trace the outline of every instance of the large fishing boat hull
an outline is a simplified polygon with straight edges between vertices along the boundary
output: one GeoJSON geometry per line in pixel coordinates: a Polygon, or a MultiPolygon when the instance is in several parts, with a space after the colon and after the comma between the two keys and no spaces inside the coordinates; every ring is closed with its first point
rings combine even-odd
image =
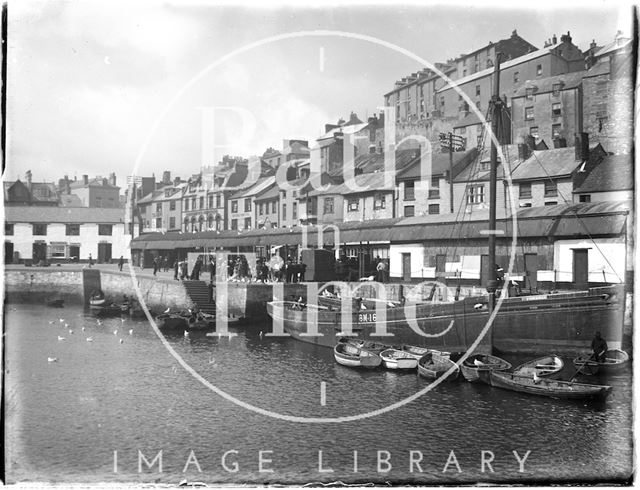
{"type": "MultiPolygon", "coordinates": [[[[491,354],[494,349],[498,352],[535,353],[551,350],[559,354],[574,355],[582,352],[589,345],[596,331],[600,331],[611,347],[621,347],[624,309],[624,290],[622,286],[608,286],[581,292],[505,298],[499,308],[492,326],[474,349],[474,353],[491,354]]],[[[351,311],[350,316],[351,332],[355,337],[393,344],[406,344],[454,352],[466,352],[478,338],[487,324],[490,315],[487,306],[487,296],[446,303],[424,303],[415,305],[415,315],[403,307],[384,308],[385,319],[375,310],[351,311]],[[415,318],[412,326],[406,317],[415,318]]],[[[343,321],[343,312],[336,308],[330,309],[310,305],[302,309],[290,302],[274,301],[267,303],[267,310],[274,323],[274,331],[282,330],[298,340],[332,348],[339,337],[346,335],[349,321],[343,321]]]]}

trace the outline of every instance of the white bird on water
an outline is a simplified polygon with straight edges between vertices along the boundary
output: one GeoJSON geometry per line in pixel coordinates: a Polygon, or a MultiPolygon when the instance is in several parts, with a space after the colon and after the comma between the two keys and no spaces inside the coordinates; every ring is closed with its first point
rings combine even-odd
{"type": "Polygon", "coordinates": [[[189,338],[189,332],[185,330],[184,333],[184,338],[189,338]]]}
{"type": "Polygon", "coordinates": [[[116,328],[113,333],[115,335],[117,335],[118,334],[118,330],[116,328]]]}
{"type": "Polygon", "coordinates": [[[129,335],[132,335],[133,333],[133,329],[130,329],[129,331],[129,335]]]}
{"type": "Polygon", "coordinates": [[[121,317],[120,319],[121,323],[125,323],[126,319],[121,317]]]}
{"type": "Polygon", "coordinates": [[[83,325],[82,330],[83,331],[85,331],[85,327],[83,325]]]}
{"type": "Polygon", "coordinates": [[[57,362],[57,358],[52,357],[48,357],[48,362],[57,362]]]}
{"type": "Polygon", "coordinates": [[[263,335],[263,331],[260,331],[259,334],[260,339],[262,339],[264,334],[263,335]]]}
{"type": "Polygon", "coordinates": [[[170,312],[171,308],[169,307],[162,313],[168,314],[170,312]]]}
{"type": "Polygon", "coordinates": [[[102,325],[102,321],[99,319],[97,319],[97,323],[98,325],[102,325]]]}
{"type": "Polygon", "coordinates": [[[66,338],[61,336],[59,336],[57,337],[58,341],[62,341],[66,340],[66,338]]]}
{"type": "Polygon", "coordinates": [[[70,324],[66,323],[63,325],[67,328],[70,326],[68,325],[70,324]]]}
{"type": "Polygon", "coordinates": [[[65,320],[62,318],[60,318],[59,321],[60,323],[64,323],[65,320]]]}
{"type": "Polygon", "coordinates": [[[119,340],[120,345],[121,344],[123,343],[123,339],[121,337],[119,340]]]}
{"type": "Polygon", "coordinates": [[[88,342],[93,342],[93,338],[91,337],[87,337],[86,340],[88,342]]]}
{"type": "Polygon", "coordinates": [[[55,322],[55,320],[53,320],[48,323],[50,324],[54,324],[55,322]]]}
{"type": "Polygon", "coordinates": [[[73,334],[73,330],[71,329],[69,329],[69,334],[73,334]]]}

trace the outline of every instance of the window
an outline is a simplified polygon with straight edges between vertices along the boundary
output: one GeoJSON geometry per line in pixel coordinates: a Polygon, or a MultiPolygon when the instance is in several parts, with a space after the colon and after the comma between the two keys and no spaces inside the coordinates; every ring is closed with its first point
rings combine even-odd
{"type": "Polygon", "coordinates": [[[244,229],[250,229],[251,227],[251,219],[252,218],[248,217],[244,219],[244,229]]]}
{"type": "Polygon", "coordinates": [[[175,211],[176,209],[176,202],[177,201],[174,200],[170,201],[169,206],[170,211],[175,211]]]}
{"type": "Polygon", "coordinates": [[[431,182],[430,185],[428,198],[431,199],[438,199],[440,198],[440,194],[439,185],[440,178],[436,176],[431,178],[431,182]]]}
{"type": "Polygon", "coordinates": [[[65,258],[66,256],[66,244],[56,244],[52,243],[50,246],[50,254],[51,258],[65,258]]]}
{"type": "Polygon", "coordinates": [[[603,97],[607,95],[607,81],[599,81],[597,82],[596,83],[596,95],[600,97],[603,97]]]}
{"type": "Polygon", "coordinates": [[[10,236],[14,234],[14,224],[11,224],[5,223],[5,235],[10,236]]]}
{"type": "Polygon", "coordinates": [[[490,68],[494,66],[492,60],[488,59],[486,62],[486,68],[490,68]]]}
{"type": "Polygon", "coordinates": [[[272,214],[274,214],[278,211],[276,210],[277,208],[277,201],[273,201],[272,204],[272,214]]]}
{"type": "Polygon", "coordinates": [[[562,83],[554,83],[552,87],[552,95],[555,96],[559,96],[561,89],[563,85],[562,83]]]}
{"type": "Polygon", "coordinates": [[[562,125],[560,124],[553,124],[552,127],[552,139],[556,139],[561,137],[561,129],[562,125]]]}
{"type": "Polygon", "coordinates": [[[519,82],[519,73],[520,72],[516,71],[513,76],[513,83],[516,84],[519,82]]]}
{"type": "Polygon", "coordinates": [[[445,107],[445,97],[443,96],[441,96],[440,101],[441,110],[444,111],[445,107]]]}
{"type": "Polygon", "coordinates": [[[412,204],[411,206],[405,206],[404,209],[404,216],[407,217],[411,217],[415,216],[415,208],[412,204]]]}
{"type": "Polygon", "coordinates": [[[213,195],[209,195],[208,198],[208,208],[210,209],[214,207],[214,197],[213,195]]]}
{"type": "Polygon", "coordinates": [[[199,209],[204,209],[204,196],[201,196],[199,199],[199,209]]]}
{"type": "Polygon", "coordinates": [[[439,214],[439,204],[429,204],[428,209],[428,214],[432,215],[436,215],[439,214]]]}
{"type": "Polygon", "coordinates": [[[175,217],[170,217],[169,220],[169,229],[175,229],[175,217]]]}
{"type": "Polygon", "coordinates": [[[156,213],[161,213],[162,211],[162,204],[160,203],[156,203],[156,213]]]}
{"type": "Polygon", "coordinates": [[[535,138],[539,138],[539,129],[536,125],[536,127],[530,127],[530,135],[534,137],[535,138]]]}
{"type": "Polygon", "coordinates": [[[484,185],[472,185],[467,188],[467,204],[477,204],[484,203],[484,185]]]}
{"type": "Polygon", "coordinates": [[[238,212],[238,202],[239,201],[235,200],[231,202],[231,212],[236,213],[238,212]]]}
{"type": "Polygon", "coordinates": [[[348,212],[349,211],[358,211],[359,207],[359,199],[357,198],[348,198],[347,205],[348,212]]]}
{"type": "Polygon", "coordinates": [[[382,193],[376,193],[374,196],[374,209],[378,210],[379,209],[385,209],[386,207],[386,196],[382,193]]]}
{"type": "Polygon", "coordinates": [[[547,180],[546,182],[545,180],[545,185],[544,196],[547,197],[552,197],[557,196],[557,185],[555,181],[551,181],[547,180]]]}
{"type": "Polygon", "coordinates": [[[542,65],[540,64],[538,64],[536,68],[536,72],[537,76],[541,76],[543,73],[542,65]]]}
{"type": "Polygon", "coordinates": [[[533,100],[534,90],[534,88],[532,87],[527,87],[526,90],[526,99],[529,100],[533,100]]]}
{"type": "Polygon", "coordinates": [[[586,195],[580,195],[579,198],[579,202],[584,203],[590,203],[591,201],[591,195],[584,194],[586,195]]]}
{"type": "Polygon", "coordinates": [[[251,211],[251,198],[245,198],[244,203],[244,211],[247,212],[251,211]]]}
{"type": "Polygon", "coordinates": [[[480,97],[481,93],[481,90],[480,85],[476,85],[475,89],[476,93],[476,97],[480,97]]]}
{"type": "Polygon", "coordinates": [[[66,227],[66,235],[69,236],[79,236],[80,234],[80,225],[78,224],[67,224],[66,227]]]}
{"type": "Polygon", "coordinates": [[[549,201],[544,203],[545,206],[551,206],[559,204],[556,202],[558,201],[549,201]]]}
{"type": "Polygon", "coordinates": [[[197,209],[196,204],[197,201],[195,197],[194,196],[191,200],[191,206],[192,210],[196,210],[197,209]]]}
{"type": "Polygon", "coordinates": [[[238,220],[236,219],[232,219],[231,222],[231,230],[237,230],[238,228],[238,220]]]}
{"type": "Polygon", "coordinates": [[[185,211],[189,211],[189,200],[187,199],[185,199],[184,204],[184,209],[185,211]]]}
{"type": "Polygon", "coordinates": [[[98,234],[102,236],[111,236],[112,234],[112,228],[113,228],[111,224],[100,224],[98,228],[98,234]]]}
{"type": "Polygon", "coordinates": [[[292,206],[292,219],[297,219],[297,204],[295,201],[292,206]]]}
{"type": "Polygon", "coordinates": [[[264,211],[263,204],[264,203],[261,203],[258,205],[258,209],[259,215],[263,215],[263,209],[264,211]]]}
{"type": "Polygon", "coordinates": [[[553,103],[552,106],[552,115],[553,117],[557,117],[562,115],[562,107],[561,103],[553,103]]]}
{"type": "Polygon", "coordinates": [[[286,204],[283,204],[282,207],[282,219],[285,220],[287,219],[287,208],[286,204]]]}
{"type": "Polygon", "coordinates": [[[334,212],[334,199],[331,197],[329,197],[324,199],[324,203],[323,214],[333,214],[334,212]]]}
{"type": "Polygon", "coordinates": [[[405,182],[404,191],[404,200],[406,200],[410,201],[415,200],[415,181],[411,180],[413,181],[407,181],[405,182]]]}
{"type": "Polygon", "coordinates": [[[33,235],[47,235],[47,224],[34,224],[32,225],[33,235]]]}
{"type": "Polygon", "coordinates": [[[222,207],[221,204],[221,195],[219,194],[217,195],[216,196],[216,207],[218,208],[222,207]]]}
{"type": "Polygon", "coordinates": [[[532,197],[531,188],[531,183],[520,183],[519,188],[519,198],[522,199],[529,199],[532,197]]]}
{"type": "Polygon", "coordinates": [[[525,110],[525,120],[534,120],[534,108],[532,107],[526,107],[525,110]]]}
{"type": "Polygon", "coordinates": [[[155,228],[157,229],[161,229],[162,227],[162,218],[156,218],[155,221],[155,228]]]}

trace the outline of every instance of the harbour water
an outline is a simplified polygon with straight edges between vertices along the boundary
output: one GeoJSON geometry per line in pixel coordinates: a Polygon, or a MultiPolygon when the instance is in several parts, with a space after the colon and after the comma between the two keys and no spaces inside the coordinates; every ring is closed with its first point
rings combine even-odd
{"type": "MultiPolygon", "coordinates": [[[[330,482],[431,484],[477,482],[611,481],[628,479],[632,471],[632,417],[631,368],[608,379],[614,390],[604,404],[546,399],[464,382],[444,383],[406,405],[377,416],[337,423],[308,423],[289,421],[253,412],[230,401],[203,385],[175,359],[147,322],[116,318],[97,319],[79,308],[54,309],[36,305],[7,304],[5,318],[6,346],[6,469],[8,482],[32,481],[94,483],[103,482],[175,484],[184,479],[212,484],[249,484],[330,482]],[[161,461],[147,467],[162,450],[161,461]]],[[[413,373],[353,370],[334,363],[332,350],[288,339],[268,337],[265,325],[229,326],[238,336],[231,339],[198,335],[165,337],[177,354],[210,384],[245,403],[283,415],[312,418],[346,417],[384,408],[422,390],[429,382],[413,373]]],[[[574,371],[568,358],[565,376],[570,379],[574,371]]],[[[528,358],[507,358],[515,364],[528,358]]]]}

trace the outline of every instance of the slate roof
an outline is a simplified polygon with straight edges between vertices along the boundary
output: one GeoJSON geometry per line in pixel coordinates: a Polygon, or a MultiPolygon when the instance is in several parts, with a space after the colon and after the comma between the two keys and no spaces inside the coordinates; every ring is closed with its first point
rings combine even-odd
{"type": "Polygon", "coordinates": [[[44,207],[22,206],[7,206],[5,209],[5,221],[8,223],[109,223],[113,224],[124,223],[125,211],[120,208],[71,207],[44,207]]]}
{"type": "Polygon", "coordinates": [[[577,193],[634,190],[634,175],[633,160],[631,155],[607,155],[588,174],[582,184],[572,192],[577,193]]]}
{"type": "Polygon", "coordinates": [[[256,182],[248,188],[236,192],[229,198],[233,199],[254,196],[271,186],[275,183],[275,176],[270,176],[266,177],[262,177],[258,178],[256,182]]]}
{"type": "MultiPolygon", "coordinates": [[[[571,175],[577,167],[581,166],[583,162],[575,160],[575,147],[567,147],[565,148],[557,148],[546,150],[537,150],[533,152],[530,157],[512,170],[512,180],[517,181],[536,180],[545,179],[551,177],[567,177],[571,175]]],[[[589,146],[592,152],[599,144],[589,146]]]]}
{"type": "MultiPolygon", "coordinates": [[[[468,164],[461,170],[457,173],[454,167],[454,182],[483,181],[488,181],[490,170],[486,163],[490,162],[490,148],[488,147],[482,150],[479,158],[470,158],[468,164]],[[482,164],[485,164],[484,170],[482,164]]],[[[517,167],[520,163],[518,156],[518,148],[516,144],[510,144],[501,146],[502,153],[509,163],[513,173],[513,169],[517,167]]],[[[501,154],[499,150],[498,155],[499,164],[497,170],[497,176],[498,180],[504,178],[504,173],[501,154]]]]}
{"type": "Polygon", "coordinates": [[[104,179],[100,177],[96,177],[88,180],[88,184],[86,186],[82,180],[76,181],[71,181],[69,185],[71,189],[83,188],[88,186],[91,187],[102,187],[115,189],[119,189],[121,187],[111,185],[106,178],[106,184],[104,179]]]}
{"type": "Polygon", "coordinates": [[[359,194],[368,192],[389,191],[393,191],[395,187],[395,173],[392,172],[389,179],[391,183],[390,185],[385,185],[385,172],[375,172],[377,173],[372,173],[357,175],[354,180],[356,185],[365,189],[360,190],[351,188],[346,182],[338,186],[334,191],[336,193],[345,195],[350,194],[359,194]]]}
{"type": "Polygon", "coordinates": [[[59,205],[65,207],[82,207],[82,201],[77,195],[73,194],[60,194],[60,200],[59,205]]]}
{"type": "MultiPolygon", "coordinates": [[[[32,182],[30,194],[32,202],[57,203],[58,201],[58,193],[55,184],[43,182],[32,182]]],[[[8,200],[9,194],[9,190],[16,184],[23,187],[28,190],[27,184],[19,179],[12,182],[4,182],[4,196],[5,202],[12,202],[8,200]]]]}
{"type": "Polygon", "coordinates": [[[557,83],[564,83],[564,84],[561,90],[568,90],[578,87],[581,83],[583,78],[587,73],[587,71],[579,71],[533,80],[526,80],[522,86],[518,88],[512,98],[517,98],[526,96],[526,92],[527,88],[535,87],[534,94],[539,94],[551,92],[553,91],[553,85],[557,83]]]}
{"type": "MultiPolygon", "coordinates": [[[[449,153],[443,153],[439,152],[432,155],[432,164],[431,175],[441,175],[448,171],[450,166],[450,157],[449,153]]],[[[419,158],[416,158],[403,170],[397,173],[397,180],[413,179],[417,179],[421,178],[421,167],[419,158]]],[[[454,177],[456,174],[456,167],[467,162],[471,162],[475,159],[478,149],[474,148],[463,152],[454,152],[453,157],[454,177]]]]}

